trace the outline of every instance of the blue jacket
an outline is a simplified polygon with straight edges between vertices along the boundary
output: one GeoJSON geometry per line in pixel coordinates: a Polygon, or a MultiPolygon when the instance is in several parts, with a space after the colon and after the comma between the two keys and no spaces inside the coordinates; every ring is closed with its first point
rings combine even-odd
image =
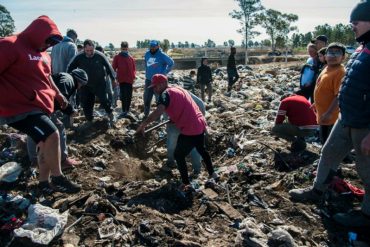
{"type": "Polygon", "coordinates": [[[357,49],[356,51],[351,57],[346,66],[346,73],[339,94],[339,104],[341,115],[340,121],[343,125],[355,128],[370,128],[370,42],[367,42],[362,49],[357,49]]]}
{"type": "Polygon", "coordinates": [[[147,80],[151,80],[152,76],[155,74],[160,74],[167,75],[168,72],[170,72],[174,64],[174,61],[166,54],[160,49],[159,49],[153,54],[151,54],[150,50],[147,51],[144,56],[145,60],[146,78],[147,80]]]}

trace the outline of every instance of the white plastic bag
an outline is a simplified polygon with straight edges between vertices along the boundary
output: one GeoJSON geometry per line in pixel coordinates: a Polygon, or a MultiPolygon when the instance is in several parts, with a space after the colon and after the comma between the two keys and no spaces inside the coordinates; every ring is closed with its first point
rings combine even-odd
{"type": "Polygon", "coordinates": [[[15,237],[25,237],[30,238],[33,243],[48,245],[52,241],[54,237],[62,233],[65,226],[67,222],[68,216],[68,210],[62,214],[59,213],[59,210],[50,208],[39,204],[32,204],[28,209],[28,217],[25,223],[19,228],[14,230],[15,237]]]}
{"type": "Polygon", "coordinates": [[[16,162],[9,162],[0,167],[0,181],[9,183],[14,182],[18,179],[18,177],[22,170],[22,168],[20,164],[16,162]]]}

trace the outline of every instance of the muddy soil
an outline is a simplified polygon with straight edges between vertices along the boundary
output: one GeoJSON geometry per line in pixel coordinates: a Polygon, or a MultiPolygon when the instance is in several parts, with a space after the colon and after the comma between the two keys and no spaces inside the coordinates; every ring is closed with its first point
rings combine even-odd
{"type": "MultiPolygon", "coordinates": [[[[133,134],[140,121],[133,119],[119,119],[113,128],[109,128],[104,112],[98,111],[93,126],[83,130],[84,118],[81,113],[76,117],[73,128],[67,131],[69,155],[83,162],[77,168],[66,173],[68,177],[82,185],[82,191],[76,195],[56,193],[47,197],[38,197],[36,192],[37,174],[27,158],[24,145],[17,146],[12,157],[5,158],[0,161],[16,160],[23,165],[24,171],[16,183],[1,185],[2,190],[27,197],[36,202],[64,211],[69,210],[68,229],[51,242],[49,246],[348,246],[348,232],[355,232],[363,244],[370,244],[369,229],[350,229],[337,226],[331,219],[332,214],[360,206],[360,201],[352,195],[331,190],[325,196],[325,200],[317,204],[292,203],[288,194],[289,189],[310,186],[315,176],[315,171],[321,147],[316,137],[308,140],[307,150],[300,152],[291,152],[289,142],[271,137],[270,132],[281,95],[297,89],[300,65],[296,63],[257,65],[250,68],[238,67],[242,80],[230,94],[226,94],[227,82],[225,69],[219,69],[215,75],[213,101],[207,104],[207,122],[209,126],[207,145],[221,179],[218,183],[209,182],[204,168],[199,178],[193,180],[194,193],[185,193],[179,190],[179,173],[176,168],[170,169],[166,166],[165,126],[142,137],[133,134]],[[113,236],[105,237],[100,232],[108,223],[113,236]],[[277,230],[284,230],[285,240],[274,237],[277,230]]],[[[139,120],[142,116],[142,95],[143,73],[139,73],[141,78],[136,83],[132,107],[132,115],[139,120]]],[[[354,185],[362,188],[352,161],[342,165],[339,175],[354,185]]],[[[37,246],[26,239],[11,239],[11,232],[0,234],[0,246],[37,246]]],[[[0,138],[1,150],[10,146],[9,134],[15,130],[1,128],[0,138]]],[[[174,71],[174,79],[190,71],[174,71]]],[[[20,217],[27,217],[25,211],[20,217]]],[[[115,113],[120,114],[119,106],[115,113]]]]}

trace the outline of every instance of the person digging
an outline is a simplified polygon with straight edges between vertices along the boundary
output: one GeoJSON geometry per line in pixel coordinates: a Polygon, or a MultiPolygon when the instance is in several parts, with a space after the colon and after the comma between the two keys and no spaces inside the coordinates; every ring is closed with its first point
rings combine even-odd
{"type": "Polygon", "coordinates": [[[213,165],[209,154],[205,147],[205,141],[206,121],[203,115],[189,93],[184,89],[174,86],[168,86],[168,81],[167,77],[161,74],[156,74],[152,77],[150,86],[159,97],[157,104],[157,108],[145,119],[137,129],[135,133],[140,133],[144,134],[146,126],[160,117],[165,112],[180,131],[180,134],[177,140],[174,156],[180,173],[182,182],[183,184],[181,189],[185,191],[191,190],[191,185],[189,179],[185,158],[189,153],[195,147],[204,160],[210,178],[218,179],[218,175],[214,171],[213,165]]]}

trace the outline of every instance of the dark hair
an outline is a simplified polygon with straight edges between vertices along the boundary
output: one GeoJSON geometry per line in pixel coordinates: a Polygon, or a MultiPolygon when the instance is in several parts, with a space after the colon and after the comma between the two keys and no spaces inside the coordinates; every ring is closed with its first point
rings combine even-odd
{"type": "Polygon", "coordinates": [[[321,48],[318,52],[320,54],[325,55],[326,53],[327,47],[325,47],[321,48]]]}
{"type": "Polygon", "coordinates": [[[95,49],[98,51],[103,52],[104,52],[104,50],[102,46],[98,45],[98,47],[97,45],[95,49]]]}
{"type": "Polygon", "coordinates": [[[126,41],[122,41],[121,44],[121,48],[128,48],[129,46],[128,42],[126,41]]]}
{"type": "Polygon", "coordinates": [[[284,99],[294,95],[294,94],[298,94],[298,92],[296,93],[287,93],[281,96],[280,101],[284,100],[284,99]]]}
{"type": "Polygon", "coordinates": [[[77,48],[80,49],[84,48],[83,47],[83,45],[81,44],[77,44],[77,48]]]}
{"type": "Polygon", "coordinates": [[[78,36],[75,30],[71,29],[68,29],[66,34],[69,38],[76,39],[77,39],[78,36]]]}
{"type": "Polygon", "coordinates": [[[344,45],[338,42],[332,42],[334,43],[330,43],[328,46],[326,51],[327,51],[331,48],[336,48],[341,50],[343,55],[345,55],[345,53],[346,49],[344,45]]]}
{"type": "Polygon", "coordinates": [[[83,43],[83,47],[86,47],[87,45],[95,47],[95,45],[93,41],[89,39],[86,39],[83,43]]]}
{"type": "Polygon", "coordinates": [[[195,75],[197,73],[193,70],[191,70],[190,73],[190,75],[195,75]]]}

